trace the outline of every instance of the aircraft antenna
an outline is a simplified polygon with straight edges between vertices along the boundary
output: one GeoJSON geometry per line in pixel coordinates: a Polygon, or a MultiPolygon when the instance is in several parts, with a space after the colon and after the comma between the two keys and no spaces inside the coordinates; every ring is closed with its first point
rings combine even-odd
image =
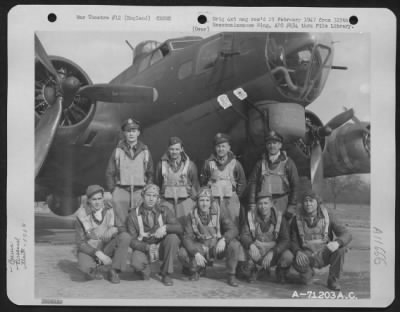
{"type": "Polygon", "coordinates": [[[135,53],[134,55],[135,50],[133,46],[132,46],[128,40],[125,40],[126,44],[128,45],[132,52],[132,62],[133,64],[134,57],[135,53]]]}

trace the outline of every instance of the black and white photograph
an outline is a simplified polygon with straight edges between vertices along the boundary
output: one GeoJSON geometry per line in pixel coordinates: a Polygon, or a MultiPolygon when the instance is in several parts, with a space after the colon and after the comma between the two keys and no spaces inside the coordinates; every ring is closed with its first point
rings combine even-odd
{"type": "MultiPolygon", "coordinates": [[[[390,265],[388,245],[382,238],[386,233],[381,221],[374,222],[372,167],[374,162],[371,135],[375,128],[372,97],[375,67],[371,32],[352,31],[345,25],[357,25],[357,17],[322,20],[300,14],[296,19],[281,13],[266,17],[264,23],[284,29],[254,30],[248,25],[268,28],[259,21],[242,18],[236,9],[234,14],[199,15],[198,26],[155,30],[103,27],[79,29],[39,27],[31,31],[30,70],[34,82],[27,91],[31,100],[32,148],[33,200],[28,223],[18,216],[12,220],[21,236],[8,242],[8,274],[27,266],[32,270],[29,281],[38,304],[86,303],[106,299],[114,306],[116,298],[123,304],[156,305],[270,305],[291,305],[295,302],[332,301],[351,306],[374,299],[374,267],[390,265]],[[213,31],[200,32],[201,28],[210,26],[213,31]]],[[[95,10],[81,16],[87,23],[145,21],[151,17],[144,14],[96,14],[95,10]]],[[[394,204],[389,201],[384,217],[390,222],[394,216],[394,204]]]]}

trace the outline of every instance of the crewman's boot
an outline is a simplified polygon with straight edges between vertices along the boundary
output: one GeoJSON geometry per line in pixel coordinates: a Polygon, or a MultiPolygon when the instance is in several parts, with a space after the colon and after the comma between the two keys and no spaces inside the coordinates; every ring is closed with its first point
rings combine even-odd
{"type": "Polygon", "coordinates": [[[234,274],[229,274],[227,283],[229,283],[227,284],[233,287],[237,287],[238,285],[238,283],[237,282],[234,274]]]}
{"type": "Polygon", "coordinates": [[[120,283],[120,280],[119,275],[115,269],[111,269],[109,272],[109,279],[111,283],[116,284],[120,283]]]}
{"type": "Polygon", "coordinates": [[[172,279],[168,273],[162,276],[162,283],[166,286],[172,286],[173,284],[173,283],[172,279]]]}
{"type": "Polygon", "coordinates": [[[276,279],[278,283],[282,283],[283,284],[287,282],[287,277],[289,269],[290,268],[283,268],[277,265],[275,273],[276,275],[276,279]]]}
{"type": "Polygon", "coordinates": [[[313,269],[311,268],[310,268],[305,272],[300,274],[300,282],[305,285],[310,285],[312,282],[312,278],[314,275],[315,274],[313,269]]]}
{"type": "Polygon", "coordinates": [[[341,290],[341,286],[340,285],[335,277],[329,277],[328,280],[327,284],[328,288],[334,291],[339,291],[341,290]]]}
{"type": "Polygon", "coordinates": [[[91,268],[87,274],[86,272],[86,279],[89,280],[102,280],[104,278],[102,274],[95,268],[91,268]]]}
{"type": "Polygon", "coordinates": [[[257,281],[258,275],[258,271],[255,269],[253,269],[250,274],[250,275],[247,280],[248,280],[248,283],[253,283],[257,281]]]}

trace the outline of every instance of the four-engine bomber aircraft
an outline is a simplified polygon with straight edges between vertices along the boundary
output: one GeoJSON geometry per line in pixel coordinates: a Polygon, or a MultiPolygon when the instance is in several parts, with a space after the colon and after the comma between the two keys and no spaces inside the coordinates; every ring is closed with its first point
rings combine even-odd
{"type": "Polygon", "coordinates": [[[297,164],[300,175],[309,177],[314,184],[324,177],[370,172],[370,124],[357,120],[352,109],[342,112],[324,125],[316,115],[304,108],[320,95],[331,69],[346,69],[332,64],[334,51],[331,35],[326,33],[258,33],[220,33],[204,39],[200,37],[186,37],[170,39],[160,43],[151,40],[140,43],[136,46],[132,65],[107,84],[93,84],[87,74],[70,60],[57,56],[48,56],[39,39],[35,38],[36,57],[35,88],[35,200],[44,200],[47,196],[50,209],[59,216],[73,214],[79,206],[80,198],[89,184],[104,184],[105,171],[109,158],[119,139],[121,122],[131,116],[142,123],[142,139],[149,147],[156,162],[166,149],[168,137],[177,135],[183,139],[186,151],[199,166],[212,150],[212,139],[218,131],[231,134],[233,151],[240,158],[248,174],[264,147],[263,138],[267,129],[273,129],[284,135],[286,152],[297,164]]]}

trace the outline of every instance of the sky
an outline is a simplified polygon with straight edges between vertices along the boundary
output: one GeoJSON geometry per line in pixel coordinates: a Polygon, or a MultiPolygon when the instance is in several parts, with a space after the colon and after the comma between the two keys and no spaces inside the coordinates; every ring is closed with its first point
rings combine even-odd
{"type": "MultiPolygon", "coordinates": [[[[138,43],[145,40],[154,40],[162,42],[169,38],[194,35],[193,33],[149,32],[88,32],[37,32],[38,36],[49,55],[56,55],[65,57],[77,63],[89,76],[94,83],[107,83],[132,64],[132,51],[124,40],[128,40],[133,47],[138,43]]],[[[346,66],[348,70],[331,70],[324,89],[319,97],[306,108],[317,114],[324,124],[337,114],[343,111],[343,107],[354,108],[357,117],[364,121],[370,121],[370,104],[369,83],[370,79],[369,52],[369,34],[354,34],[332,33],[335,49],[333,65],[346,66]]]]}

